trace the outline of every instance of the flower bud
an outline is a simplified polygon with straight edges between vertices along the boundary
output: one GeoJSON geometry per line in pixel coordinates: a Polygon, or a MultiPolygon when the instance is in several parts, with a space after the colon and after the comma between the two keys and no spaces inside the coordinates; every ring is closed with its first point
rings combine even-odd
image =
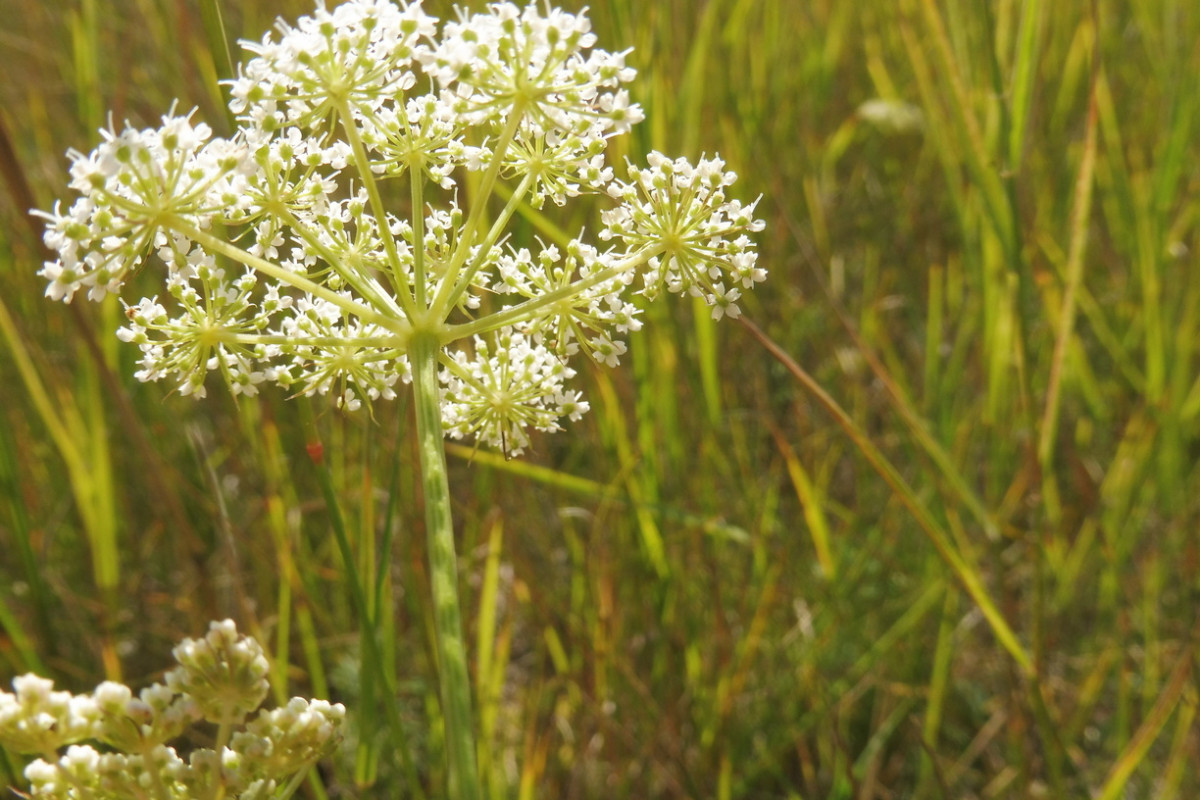
{"type": "Polygon", "coordinates": [[[239,635],[232,620],[211,623],[208,634],[201,640],[186,639],[172,651],[180,666],[166,675],[166,684],[178,693],[189,695],[195,702],[206,720],[220,723],[236,722],[243,719],[261,704],[269,689],[267,678],[269,666],[261,646],[254,639],[239,635]]]}
{"type": "Polygon", "coordinates": [[[75,698],[67,691],[53,691],[53,682],[30,673],[13,679],[12,684],[15,694],[0,692],[0,744],[17,753],[43,754],[87,737],[96,706],[87,698],[75,698]]]}

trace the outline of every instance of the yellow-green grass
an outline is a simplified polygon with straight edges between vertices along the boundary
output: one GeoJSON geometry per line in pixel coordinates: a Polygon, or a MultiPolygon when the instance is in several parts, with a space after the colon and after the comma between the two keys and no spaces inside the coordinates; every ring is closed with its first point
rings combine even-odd
{"type": "MultiPolygon", "coordinates": [[[[1200,291],[1196,257],[1200,10],[1184,0],[962,3],[932,0],[606,0],[590,11],[603,48],[632,47],[647,122],[613,149],[638,161],[649,149],[692,156],[719,151],[739,174],[743,200],[762,192],[762,257],[772,276],[743,309],[769,342],[680,301],[653,306],[621,369],[582,371],[593,413],[518,461],[450,447],[482,776],[490,797],[855,798],[1193,797],[1200,785],[1195,659],[1200,588],[1200,383],[1195,354],[1200,291]]],[[[304,787],[311,796],[434,797],[445,783],[411,404],[376,405],[374,419],[271,393],[236,403],[216,388],[201,403],[131,379],[134,353],[112,337],[120,306],[53,305],[41,297],[39,242],[24,210],[64,197],[66,148],[90,149],[107,115],[151,125],[175,99],[220,130],[228,125],[217,80],[229,72],[223,41],[259,37],[275,16],[307,13],[308,1],[0,0],[0,179],[0,679],[34,669],[78,690],[110,677],[148,683],[172,643],[227,615],[271,646],[275,696],[326,694],[349,705],[356,729],[347,747],[304,787]]],[[[548,238],[588,220],[529,216],[515,235],[548,238]]],[[[4,756],[0,781],[19,781],[20,760],[4,756]]]]}

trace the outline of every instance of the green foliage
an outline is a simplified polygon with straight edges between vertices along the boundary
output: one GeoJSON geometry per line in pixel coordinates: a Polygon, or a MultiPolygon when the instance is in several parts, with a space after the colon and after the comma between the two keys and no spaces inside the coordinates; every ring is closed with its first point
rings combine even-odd
{"type": "MultiPolygon", "coordinates": [[[[623,147],[694,155],[719,152],[763,198],[761,252],[771,278],[743,307],[800,372],[775,359],[749,331],[679,305],[655,306],[621,370],[588,373],[594,411],[566,435],[539,439],[523,461],[449,447],[484,784],[493,796],[786,798],[1116,796],[1191,797],[1199,785],[1194,611],[1200,598],[1200,392],[1195,353],[1200,311],[1196,121],[1200,10],[1181,0],[1097,0],[1093,3],[785,0],[609,0],[590,11],[604,47],[630,46],[647,121],[623,147]]],[[[422,796],[444,785],[428,575],[409,400],[348,416],[281,396],[195,401],[130,381],[132,354],[113,342],[120,306],[58,308],[41,299],[39,234],[23,210],[52,205],[68,147],[90,149],[104,113],[151,125],[175,97],[221,132],[222,24],[230,42],[312,9],[307,0],[246,3],[0,0],[0,179],[0,674],[3,679],[34,669],[75,691],[108,679],[148,685],[165,646],[226,616],[268,645],[275,701],[299,694],[346,701],[354,729],[348,749],[302,791],[312,796],[422,796]],[[373,636],[358,629],[358,604],[369,606],[373,636]],[[308,456],[319,441],[328,475],[308,456]],[[350,574],[372,589],[355,596],[350,574]]],[[[526,235],[552,239],[555,221],[528,214],[526,235]]],[[[16,759],[0,760],[0,782],[19,779],[16,759]]]]}

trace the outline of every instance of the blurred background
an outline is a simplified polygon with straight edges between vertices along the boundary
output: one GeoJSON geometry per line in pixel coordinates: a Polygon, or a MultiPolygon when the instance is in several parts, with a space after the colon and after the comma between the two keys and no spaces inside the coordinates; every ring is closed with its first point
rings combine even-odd
{"type": "MultiPolygon", "coordinates": [[[[771,274],[742,310],[779,347],[776,356],[746,327],[675,298],[650,307],[620,369],[580,369],[592,412],[518,461],[457,445],[449,448],[485,784],[493,798],[882,798],[1195,797],[1200,785],[1195,659],[1200,578],[1200,432],[1197,124],[1200,8],[1186,0],[1000,1],[964,4],[946,0],[604,0],[589,11],[602,49],[632,49],[646,122],[610,150],[615,158],[719,153],[740,176],[735,192],[745,201],[761,194],[761,262],[771,274]]],[[[443,781],[422,523],[407,398],[355,415],[272,391],[236,402],[216,385],[202,402],[132,379],[136,351],[115,341],[119,303],[58,305],[42,298],[40,225],[25,212],[66,198],[67,149],[91,150],[107,120],[153,126],[172,104],[229,133],[217,79],[229,74],[221,37],[259,39],[274,19],[312,12],[304,0],[216,3],[211,0],[0,0],[0,682],[32,669],[75,691],[110,677],[145,686],[169,665],[170,646],[228,615],[273,653],[275,696],[314,695],[345,701],[357,718],[348,743],[301,792],[310,797],[438,797],[443,781]],[[379,689],[362,686],[359,631],[310,445],[319,440],[362,571],[382,576],[377,613],[403,729],[378,718],[379,689]]],[[[559,224],[595,227],[600,201],[575,207],[559,224]]],[[[20,788],[21,761],[5,753],[0,778],[20,788]]],[[[451,4],[428,1],[429,12],[449,17],[451,4]]]]}

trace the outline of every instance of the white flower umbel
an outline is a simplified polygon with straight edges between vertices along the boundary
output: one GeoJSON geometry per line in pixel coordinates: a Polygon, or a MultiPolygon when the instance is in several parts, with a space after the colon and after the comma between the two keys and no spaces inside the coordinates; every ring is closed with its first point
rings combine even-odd
{"type": "Polygon", "coordinates": [[[233,621],[213,622],[206,637],[199,640],[186,639],[173,651],[180,666],[168,673],[166,685],[154,684],[135,696],[127,686],[106,680],[90,694],[78,695],[52,690],[52,682],[30,674],[13,679],[14,695],[0,691],[0,745],[15,752],[38,755],[25,769],[31,797],[49,800],[90,800],[140,798],[159,800],[280,800],[290,797],[313,763],[331,751],[340,740],[345,710],[340,704],[294,698],[282,707],[257,713],[241,726],[242,720],[256,712],[266,693],[266,660],[257,641],[238,634],[233,621]],[[204,717],[219,723],[215,747],[193,749],[185,762],[168,743],[204,717]],[[104,752],[78,741],[91,740],[103,745],[104,752]]]}
{"type": "Polygon", "coordinates": [[[715,318],[739,316],[739,298],[765,278],[750,235],[762,229],[753,208],[727,196],[735,177],[718,157],[691,163],[653,153],[646,168],[627,164],[616,173],[604,154],[610,140],[643,119],[625,88],[635,75],[622,54],[597,50],[587,17],[531,4],[495,3],[442,24],[416,3],[352,0],[314,13],[244,46],[252,55],[229,86],[239,130],[225,140],[188,114],[169,113],[158,128],[109,128],[92,154],[70,153],[74,202],[46,213],[46,242],[59,256],[42,268],[50,298],[70,301],[81,289],[94,300],[148,283],[147,296],[129,302],[121,339],[140,347],[139,380],[170,380],[181,394],[204,396],[209,373],[217,372],[235,394],[253,395],[267,382],[304,395],[327,395],[349,410],[393,397],[400,382],[413,384],[433,563],[452,796],[476,797],[466,666],[459,627],[443,436],[468,437],[515,455],[530,445],[530,430],[555,431],[587,410],[587,403],[567,383],[575,374],[566,361],[581,354],[599,364],[616,365],[638,324],[633,294],[687,293],[707,301],[715,318]],[[611,202],[597,237],[582,231],[561,243],[518,246],[508,239],[509,222],[525,207],[562,206],[583,193],[611,202]]]}
{"type": "Polygon", "coordinates": [[[578,418],[589,408],[576,391],[565,389],[564,382],[574,376],[574,372],[552,351],[529,340],[519,332],[506,328],[496,333],[491,347],[481,337],[476,337],[474,358],[459,351],[442,374],[444,427],[456,438],[475,435],[485,442],[513,454],[520,454],[529,443],[526,430],[555,431],[561,417],[578,418]]]}
{"type": "MultiPolygon", "coordinates": [[[[441,25],[417,4],[356,0],[308,16],[246,46],[252,55],[230,87],[240,127],[231,139],[216,138],[204,123],[171,111],[157,128],[108,130],[92,153],[70,152],[74,204],[47,212],[46,242],[59,256],[44,266],[48,297],[70,301],[82,288],[92,300],[120,292],[138,272],[162,270],[161,289],[128,305],[129,323],[119,335],[142,350],[138,379],[172,381],[181,393],[204,397],[207,373],[217,372],[236,394],[255,394],[264,381],[334,398],[351,408],[394,396],[396,382],[408,378],[410,341],[416,335],[436,339],[441,383],[449,393],[477,336],[502,329],[568,357],[581,351],[601,364],[617,364],[636,310],[628,298],[633,286],[652,298],[664,289],[704,297],[716,316],[737,316],[739,295],[765,278],[748,234],[762,229],[749,207],[725,196],[735,177],[717,158],[695,164],[653,153],[646,169],[627,164],[628,181],[616,178],[604,155],[610,137],[626,131],[643,116],[623,86],[635,76],[622,54],[600,51],[584,15],[501,2],[441,25]],[[601,252],[580,236],[561,260],[559,245],[514,249],[506,245],[505,226],[522,204],[564,203],[583,193],[603,193],[615,199],[597,239],[616,245],[601,252]],[[384,204],[385,187],[396,179],[407,185],[407,203],[384,204]],[[495,208],[487,202],[502,183],[508,200],[495,208]]],[[[484,443],[502,447],[528,439],[520,430],[560,428],[514,406],[510,417],[493,407],[494,424],[470,427],[484,443]]],[[[557,410],[555,385],[544,387],[542,409],[557,410]]],[[[445,432],[458,437],[466,431],[451,412],[445,432]]],[[[448,394],[441,399],[449,413],[462,402],[448,394]]],[[[566,404],[566,416],[577,416],[578,404],[566,404]]]]}

